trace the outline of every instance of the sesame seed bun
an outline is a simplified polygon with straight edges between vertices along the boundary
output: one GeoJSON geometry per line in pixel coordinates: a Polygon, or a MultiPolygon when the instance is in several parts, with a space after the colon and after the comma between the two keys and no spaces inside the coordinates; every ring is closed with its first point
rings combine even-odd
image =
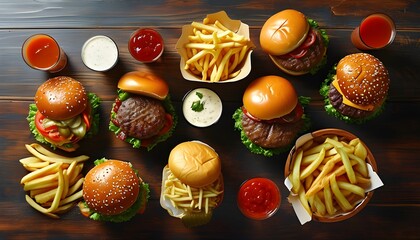
{"type": "Polygon", "coordinates": [[[122,90],[136,94],[143,95],[162,100],[166,98],[169,92],[169,88],[167,84],[164,80],[157,76],[150,73],[137,71],[133,71],[125,74],[120,79],[118,83],[118,87],[122,90]]]}
{"type": "Polygon", "coordinates": [[[284,78],[278,76],[270,75],[255,79],[246,89],[243,95],[243,104],[246,110],[253,116],[262,120],[269,120],[281,117],[291,112],[296,106],[298,102],[298,96],[292,84],[284,78]]]}
{"type": "Polygon", "coordinates": [[[288,53],[292,51],[302,44],[305,40],[309,30],[310,26],[304,14],[298,11],[292,9],[288,9],[279,12],[270,17],[264,24],[261,30],[260,35],[260,44],[263,50],[267,53],[271,55],[282,55],[288,53]]]}
{"type": "Polygon", "coordinates": [[[216,181],[221,176],[221,162],[219,156],[214,150],[214,149],[203,143],[196,141],[190,141],[181,143],[174,147],[170,153],[168,161],[168,166],[172,173],[182,182],[192,187],[200,188],[208,185],[216,181]]]}
{"type": "Polygon", "coordinates": [[[120,214],[130,208],[136,201],[139,194],[139,188],[141,181],[132,168],[130,163],[117,160],[107,160],[91,169],[86,175],[83,187],[83,198],[90,209],[96,212],[107,216],[120,214]]]}
{"type": "Polygon", "coordinates": [[[336,72],[338,84],[344,96],[352,102],[358,105],[374,105],[378,106],[382,104],[388,92],[390,81],[387,69],[384,66],[382,62],[370,54],[364,53],[358,53],[354,54],[348,55],[341,59],[337,65],[337,70],[336,72]]]}
{"type": "Polygon", "coordinates": [[[43,83],[38,89],[35,95],[35,103],[41,114],[52,120],[64,120],[72,118],[80,114],[86,109],[88,102],[87,92],[80,82],[70,77],[64,76],[58,76],[50,79],[43,83]]]}

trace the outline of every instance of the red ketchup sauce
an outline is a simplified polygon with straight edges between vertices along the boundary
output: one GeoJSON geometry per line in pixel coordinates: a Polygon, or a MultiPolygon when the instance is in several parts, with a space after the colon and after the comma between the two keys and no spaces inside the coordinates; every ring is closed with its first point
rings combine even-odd
{"type": "Polygon", "coordinates": [[[365,19],[360,26],[360,36],[365,44],[372,48],[381,48],[387,45],[392,38],[393,32],[393,24],[387,19],[379,15],[372,15],[365,19]]]}
{"type": "Polygon", "coordinates": [[[281,194],[276,184],[272,181],[266,178],[253,178],[246,181],[241,185],[237,198],[238,207],[244,215],[252,219],[258,220],[262,220],[270,217],[276,212],[280,205],[281,201],[281,194]]]}
{"type": "Polygon", "coordinates": [[[51,67],[56,64],[59,58],[60,53],[60,49],[55,40],[48,36],[39,36],[32,39],[28,45],[26,50],[27,58],[31,64],[35,67],[43,69],[51,67]]]}
{"type": "Polygon", "coordinates": [[[140,29],[134,32],[130,38],[128,46],[129,51],[132,56],[137,60],[145,63],[152,62],[156,61],[162,55],[164,48],[164,43],[162,38],[160,34],[156,31],[152,29],[148,28],[143,28],[145,29],[140,29]]]}

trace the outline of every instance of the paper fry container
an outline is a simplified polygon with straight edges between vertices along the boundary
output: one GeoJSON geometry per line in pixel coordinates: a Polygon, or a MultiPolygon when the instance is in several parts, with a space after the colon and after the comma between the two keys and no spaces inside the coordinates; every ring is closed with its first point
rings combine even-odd
{"type": "MultiPolygon", "coordinates": [[[[176,49],[180,56],[180,70],[184,79],[191,81],[203,82],[212,83],[211,81],[203,81],[200,76],[198,76],[189,71],[184,69],[187,58],[187,51],[184,45],[190,42],[187,36],[193,35],[193,28],[190,24],[182,26],[182,33],[176,44],[176,49]]],[[[220,11],[220,12],[209,14],[206,16],[212,23],[216,20],[220,22],[230,30],[245,37],[245,38],[250,39],[249,35],[249,26],[243,23],[239,20],[230,19],[225,11],[220,11]]],[[[248,44],[250,48],[247,53],[245,61],[239,66],[235,69],[240,69],[240,73],[236,76],[232,78],[226,80],[222,80],[214,83],[223,83],[235,82],[244,79],[250,73],[251,69],[251,54],[255,46],[250,40],[248,44]]]]}
{"type": "Polygon", "coordinates": [[[371,183],[369,187],[365,188],[365,198],[358,202],[351,212],[339,212],[333,216],[321,216],[314,213],[310,216],[301,203],[298,196],[291,191],[292,187],[292,183],[288,177],[292,170],[292,162],[299,148],[303,146],[307,142],[314,139],[318,140],[322,139],[323,140],[328,136],[332,136],[334,135],[343,138],[347,141],[357,138],[355,135],[344,130],[330,128],[332,129],[324,129],[306,134],[297,139],[295,145],[291,150],[288,156],[284,169],[285,179],[284,183],[290,192],[288,199],[292,206],[299,220],[302,225],[307,222],[313,220],[321,222],[336,222],[348,219],[354,216],[364,208],[372,197],[374,192],[373,190],[382,186],[383,184],[377,173],[377,167],[375,159],[372,153],[365,143],[360,139],[367,151],[367,156],[366,160],[371,183]]]}

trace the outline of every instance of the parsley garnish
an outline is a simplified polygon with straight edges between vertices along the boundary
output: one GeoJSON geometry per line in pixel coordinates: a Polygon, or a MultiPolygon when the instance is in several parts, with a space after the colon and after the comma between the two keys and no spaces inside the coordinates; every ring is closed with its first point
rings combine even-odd
{"type": "Polygon", "coordinates": [[[196,112],[201,112],[204,108],[204,101],[201,100],[203,98],[203,94],[199,92],[196,92],[196,94],[199,98],[200,100],[194,101],[191,106],[191,109],[196,112]]]}

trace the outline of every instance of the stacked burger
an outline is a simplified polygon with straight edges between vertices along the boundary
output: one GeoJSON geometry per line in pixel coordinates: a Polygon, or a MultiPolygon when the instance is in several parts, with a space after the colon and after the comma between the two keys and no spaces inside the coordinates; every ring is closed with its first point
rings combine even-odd
{"type": "Polygon", "coordinates": [[[314,74],[326,64],[326,52],[328,47],[329,39],[325,31],[319,28],[317,22],[312,19],[307,18],[304,14],[296,10],[290,9],[286,9],[275,14],[266,21],[261,30],[260,37],[260,44],[263,50],[268,53],[273,62],[282,70],[287,73],[293,75],[302,75],[308,73],[314,74]]]}
{"type": "Polygon", "coordinates": [[[261,77],[256,79],[248,85],[243,95],[243,106],[237,109],[233,115],[235,122],[234,128],[240,131],[242,142],[251,152],[269,157],[289,150],[292,143],[299,133],[306,131],[309,128],[310,122],[309,118],[305,115],[303,106],[309,103],[309,99],[304,97],[298,97],[296,90],[290,82],[286,79],[278,76],[271,75],[261,77]]]}
{"type": "Polygon", "coordinates": [[[160,142],[164,141],[171,136],[177,123],[177,117],[169,96],[169,88],[166,82],[157,76],[150,73],[135,71],[126,74],[122,76],[118,83],[118,95],[111,111],[111,120],[109,124],[109,128],[119,139],[129,143],[135,148],[146,147],[149,151],[153,148],[160,142]]]}
{"type": "Polygon", "coordinates": [[[377,116],[382,112],[389,88],[390,82],[388,71],[380,60],[370,54],[364,53],[357,53],[348,55],[341,59],[328,76],[323,83],[320,90],[320,94],[324,97],[325,105],[325,109],[327,113],[349,123],[355,123],[360,124],[377,116]]]}
{"type": "Polygon", "coordinates": [[[220,205],[223,197],[224,191],[223,177],[221,171],[221,162],[219,157],[215,150],[208,145],[199,141],[187,141],[179,144],[172,149],[169,155],[168,164],[163,168],[162,187],[160,202],[162,207],[167,210],[170,215],[181,219],[185,226],[192,227],[203,225],[211,221],[213,210],[220,205]]]}
{"type": "Polygon", "coordinates": [[[29,105],[29,113],[27,119],[29,123],[29,127],[36,140],[42,143],[48,144],[53,148],[58,148],[70,152],[74,151],[79,147],[78,142],[86,136],[90,136],[97,133],[99,124],[99,98],[93,93],[87,92],[82,84],[78,81],[70,77],[64,76],[60,76],[49,79],[39,86],[35,95],[35,103],[29,105]]]}

